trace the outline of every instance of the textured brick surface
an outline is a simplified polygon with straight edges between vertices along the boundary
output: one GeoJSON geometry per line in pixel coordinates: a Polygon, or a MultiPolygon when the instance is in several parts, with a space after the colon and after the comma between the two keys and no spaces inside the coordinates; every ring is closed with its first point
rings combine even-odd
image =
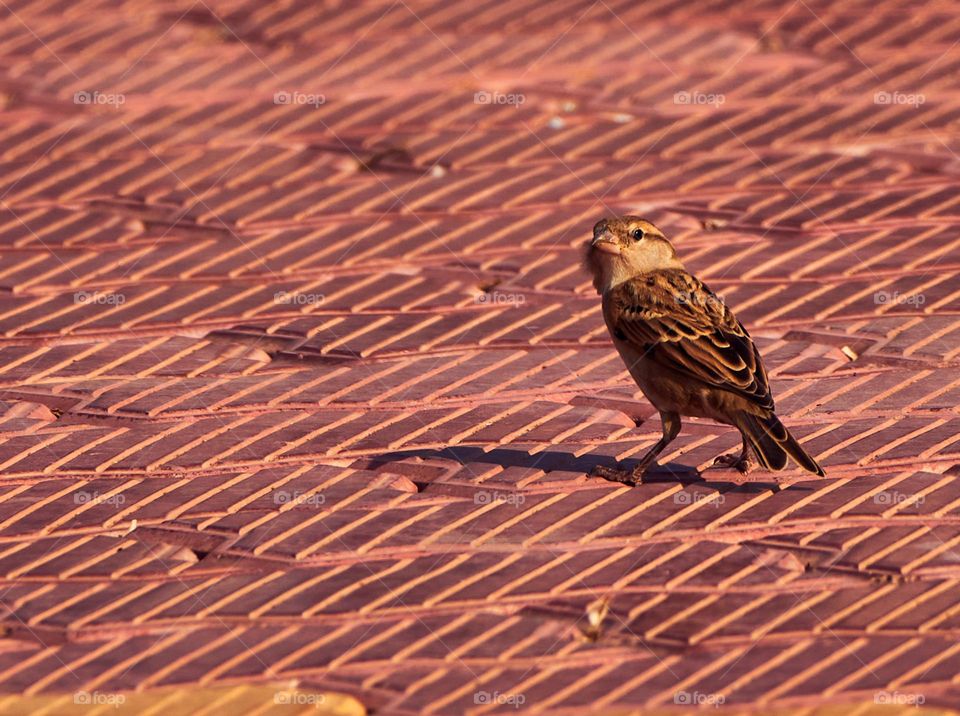
{"type": "Polygon", "coordinates": [[[895,706],[910,714],[916,697],[944,709],[960,703],[960,181],[960,22],[956,3],[836,2],[435,2],[89,2],[2,2],[0,35],[0,694],[25,696],[259,684],[296,679],[310,688],[350,693],[384,714],[649,712],[691,701],[750,709],[895,706]],[[821,481],[796,471],[746,476],[711,467],[714,457],[739,445],[735,431],[693,419],[646,482],[632,490],[588,476],[594,465],[636,460],[659,436],[659,425],[611,348],[579,249],[601,215],[641,212],[670,234],[688,265],[737,310],[765,355],[782,417],[829,472],[821,481]]]}

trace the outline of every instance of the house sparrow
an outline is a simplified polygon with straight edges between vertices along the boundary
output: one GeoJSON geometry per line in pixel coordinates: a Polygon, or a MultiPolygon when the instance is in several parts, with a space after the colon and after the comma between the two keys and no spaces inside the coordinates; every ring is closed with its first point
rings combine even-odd
{"type": "Polygon", "coordinates": [[[733,314],[701,281],[685,270],[670,242],[656,226],[633,215],[598,221],[584,259],[601,299],[604,319],[617,350],[642,392],[660,413],[664,435],[630,474],[599,467],[594,473],[634,485],[681,429],[681,415],[711,419],[740,429],[744,444],[740,456],[724,456],[716,460],[747,473],[751,466],[751,450],[766,469],[784,470],[789,456],[806,470],[823,477],[824,471],[778,420],[762,360],[750,336],[733,314]]]}

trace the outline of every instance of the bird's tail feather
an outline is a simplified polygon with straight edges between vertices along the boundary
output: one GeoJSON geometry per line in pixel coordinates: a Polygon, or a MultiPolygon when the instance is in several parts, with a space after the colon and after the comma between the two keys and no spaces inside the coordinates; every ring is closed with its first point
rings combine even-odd
{"type": "Polygon", "coordinates": [[[742,412],[738,417],[737,425],[759,460],[764,467],[771,470],[781,470],[786,467],[788,455],[804,469],[820,476],[826,475],[819,464],[808,454],[780,421],[773,412],[766,416],[760,416],[742,412]]]}

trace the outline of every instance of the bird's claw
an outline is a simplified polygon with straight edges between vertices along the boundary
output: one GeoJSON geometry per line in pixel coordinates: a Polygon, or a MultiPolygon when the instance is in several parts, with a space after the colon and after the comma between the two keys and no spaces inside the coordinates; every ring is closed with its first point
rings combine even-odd
{"type": "Polygon", "coordinates": [[[714,461],[714,466],[723,467],[727,467],[735,469],[742,474],[747,474],[756,466],[752,459],[741,454],[727,454],[717,457],[714,461]]]}
{"type": "Polygon", "coordinates": [[[590,474],[596,477],[600,477],[609,481],[621,483],[630,486],[634,486],[639,485],[644,471],[638,467],[632,470],[628,470],[621,468],[612,468],[600,465],[596,465],[593,469],[590,474]]]}

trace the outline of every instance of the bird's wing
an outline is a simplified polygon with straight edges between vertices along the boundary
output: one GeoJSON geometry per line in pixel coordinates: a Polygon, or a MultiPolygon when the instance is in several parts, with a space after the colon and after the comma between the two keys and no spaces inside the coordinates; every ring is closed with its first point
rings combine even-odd
{"type": "Polygon", "coordinates": [[[617,338],[628,342],[657,363],[707,384],[733,392],[764,409],[773,410],[774,406],[765,369],[758,351],[748,333],[725,304],[694,276],[682,270],[666,270],[642,274],[614,288],[605,304],[608,324],[617,338]]]}

